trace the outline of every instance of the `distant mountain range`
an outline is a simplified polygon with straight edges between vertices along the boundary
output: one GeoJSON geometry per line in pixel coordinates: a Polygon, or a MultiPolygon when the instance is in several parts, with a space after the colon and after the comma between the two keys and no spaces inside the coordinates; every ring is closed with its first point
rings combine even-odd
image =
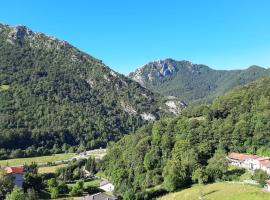
{"type": "Polygon", "coordinates": [[[243,85],[258,79],[259,78],[270,75],[270,70],[257,66],[252,66],[244,70],[214,70],[205,65],[199,64],[194,64],[188,61],[178,61],[171,59],[162,60],[151,62],[137,69],[136,71],[129,74],[130,78],[136,81],[146,88],[164,95],[168,95],[177,97],[189,104],[194,103],[206,102],[212,100],[216,96],[222,95],[227,91],[237,86],[243,85]]]}
{"type": "Polygon", "coordinates": [[[61,149],[63,145],[67,147],[77,145],[88,148],[95,148],[106,145],[109,141],[118,140],[124,134],[131,132],[144,124],[148,121],[158,119],[162,116],[178,113],[182,107],[180,103],[173,98],[167,98],[146,89],[136,82],[110,69],[99,60],[77,49],[65,41],[59,40],[41,33],[37,33],[24,26],[11,26],[0,23],[0,148],[11,149],[41,148],[41,152],[53,147],[61,149]]]}

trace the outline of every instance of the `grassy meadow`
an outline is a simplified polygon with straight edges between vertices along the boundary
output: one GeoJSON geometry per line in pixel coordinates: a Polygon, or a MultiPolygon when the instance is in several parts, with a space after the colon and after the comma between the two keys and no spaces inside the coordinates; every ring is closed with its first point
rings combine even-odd
{"type": "Polygon", "coordinates": [[[255,186],[249,185],[238,184],[226,183],[212,183],[214,184],[203,185],[205,186],[194,185],[193,187],[177,192],[166,195],[158,199],[159,200],[198,200],[199,196],[203,196],[203,200],[269,200],[270,198],[270,193],[263,192],[262,189],[255,186]]]}
{"type": "Polygon", "coordinates": [[[48,156],[33,157],[27,158],[7,159],[9,160],[0,160],[0,166],[20,166],[24,164],[32,164],[30,163],[35,162],[38,164],[45,164],[48,162],[54,162],[59,161],[66,160],[70,159],[76,155],[73,153],[63,153],[61,154],[56,154],[48,156]]]}
{"type": "Polygon", "coordinates": [[[65,167],[69,165],[67,164],[58,164],[60,165],[50,166],[43,166],[38,168],[38,173],[44,174],[45,173],[55,173],[58,168],[65,167]]]}

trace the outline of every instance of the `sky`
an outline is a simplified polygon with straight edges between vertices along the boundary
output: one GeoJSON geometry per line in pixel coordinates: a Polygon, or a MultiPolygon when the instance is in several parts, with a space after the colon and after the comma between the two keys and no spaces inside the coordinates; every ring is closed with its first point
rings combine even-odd
{"type": "Polygon", "coordinates": [[[199,64],[205,64],[215,69],[243,69],[255,64],[268,68],[270,64],[270,0],[264,0],[11,0],[0,0],[0,22],[12,25],[24,24],[34,31],[45,33],[67,41],[78,48],[101,60],[107,65],[118,72],[126,74],[151,61],[169,58],[180,60],[187,60],[199,64]]]}

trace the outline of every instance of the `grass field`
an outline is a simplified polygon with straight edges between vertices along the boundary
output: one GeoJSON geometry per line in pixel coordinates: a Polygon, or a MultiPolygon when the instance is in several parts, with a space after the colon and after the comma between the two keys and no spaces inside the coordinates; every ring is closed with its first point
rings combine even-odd
{"type": "Polygon", "coordinates": [[[61,164],[59,165],[53,166],[49,166],[39,167],[38,169],[38,173],[44,174],[45,173],[53,173],[57,171],[55,170],[62,167],[66,167],[68,165],[66,164],[61,164]]]}
{"type": "Polygon", "coordinates": [[[0,160],[0,166],[18,166],[22,165],[26,163],[27,164],[31,164],[29,163],[35,162],[38,164],[42,164],[42,163],[46,164],[48,162],[53,162],[65,160],[69,159],[75,156],[75,154],[71,153],[64,153],[62,154],[56,154],[48,156],[35,157],[25,158],[12,159],[4,160],[0,160]]]}
{"type": "MultiPolygon", "coordinates": [[[[101,181],[101,179],[95,179],[93,180],[85,180],[84,183],[84,187],[86,188],[91,186],[92,187],[99,187],[99,185],[101,181]]],[[[75,181],[74,183],[69,183],[68,186],[73,187],[75,185],[75,181]]]]}
{"type": "Polygon", "coordinates": [[[266,193],[262,191],[262,189],[255,186],[239,184],[225,183],[216,183],[212,184],[209,184],[204,186],[200,186],[196,185],[190,188],[183,190],[179,192],[172,193],[159,198],[159,200],[198,200],[201,193],[202,195],[204,200],[270,200],[270,193],[266,193]]]}

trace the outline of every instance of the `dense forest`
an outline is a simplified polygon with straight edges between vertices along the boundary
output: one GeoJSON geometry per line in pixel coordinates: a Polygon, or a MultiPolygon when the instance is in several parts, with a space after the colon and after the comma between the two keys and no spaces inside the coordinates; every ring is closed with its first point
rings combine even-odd
{"type": "Polygon", "coordinates": [[[149,120],[158,119],[162,116],[171,115],[166,103],[166,99],[149,91],[130,79],[113,71],[98,60],[82,52],[64,41],[59,40],[41,33],[36,33],[23,26],[12,27],[7,25],[0,24],[0,144],[0,158],[17,157],[40,155],[62,151],[74,151],[73,145],[79,146],[81,150],[107,146],[107,142],[119,140],[125,134],[136,129],[144,124],[149,120]]]}
{"type": "Polygon", "coordinates": [[[222,179],[228,180],[229,178],[225,156],[227,152],[239,152],[254,153],[261,155],[269,156],[270,134],[269,135],[270,123],[270,78],[264,78],[245,86],[237,88],[216,99],[209,105],[203,105],[186,109],[181,115],[175,118],[164,118],[141,128],[134,134],[127,135],[118,142],[110,146],[108,153],[105,159],[106,173],[112,180],[116,187],[116,191],[127,199],[147,199],[146,192],[151,188],[162,184],[167,191],[174,191],[188,186],[193,183],[202,182],[210,182],[222,179]]]}
{"type": "Polygon", "coordinates": [[[194,64],[188,61],[178,61],[171,59],[166,59],[164,60],[156,61],[148,63],[129,75],[129,77],[137,81],[145,87],[151,90],[162,94],[175,96],[186,102],[187,104],[207,102],[211,101],[215,97],[221,95],[237,86],[246,84],[270,74],[270,70],[257,66],[252,66],[247,69],[241,70],[215,70],[205,65],[199,64],[194,64]]]}

